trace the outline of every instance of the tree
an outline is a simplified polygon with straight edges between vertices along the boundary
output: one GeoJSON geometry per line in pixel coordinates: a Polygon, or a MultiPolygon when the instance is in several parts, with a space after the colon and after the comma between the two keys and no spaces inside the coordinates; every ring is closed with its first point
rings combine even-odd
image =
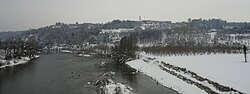
{"type": "Polygon", "coordinates": [[[30,37],[26,43],[26,47],[25,45],[27,52],[28,56],[30,57],[34,57],[34,54],[35,56],[37,49],[38,51],[38,43],[35,37],[31,37],[31,39],[30,37]]]}
{"type": "Polygon", "coordinates": [[[117,45],[113,48],[113,52],[112,54],[114,59],[119,63],[124,63],[129,60],[134,59],[136,58],[136,54],[135,53],[137,50],[138,49],[137,44],[137,38],[132,36],[127,37],[126,35],[125,37],[123,37],[120,41],[118,45],[117,45]]]}

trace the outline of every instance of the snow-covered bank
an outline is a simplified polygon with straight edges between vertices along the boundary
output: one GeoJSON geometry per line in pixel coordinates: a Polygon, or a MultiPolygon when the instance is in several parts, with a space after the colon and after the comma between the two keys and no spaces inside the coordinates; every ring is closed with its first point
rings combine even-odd
{"type": "Polygon", "coordinates": [[[116,74],[113,72],[107,72],[109,73],[104,73],[99,80],[98,79],[95,85],[96,87],[97,94],[135,94],[132,92],[132,88],[126,85],[119,83],[114,82],[112,79],[112,75],[116,74]]]}
{"type": "Polygon", "coordinates": [[[21,57],[21,59],[16,59],[8,60],[4,60],[0,59],[0,62],[2,66],[0,66],[0,68],[3,68],[17,65],[26,63],[32,59],[38,58],[41,56],[39,55],[35,55],[34,58],[25,57],[21,57]]]}
{"type": "Polygon", "coordinates": [[[89,57],[92,55],[85,54],[82,56],[89,57]]]}
{"type": "MultiPolygon", "coordinates": [[[[175,56],[169,57],[167,56],[163,57],[145,54],[146,53],[141,53],[141,58],[133,61],[127,62],[128,65],[149,76],[165,86],[172,88],[180,93],[187,94],[201,94],[214,92],[219,93],[227,93],[225,94],[234,93],[239,93],[241,92],[246,93],[250,93],[249,89],[250,87],[249,83],[250,81],[250,63],[243,63],[243,54],[224,54],[212,55],[190,56],[175,56]]],[[[250,58],[250,56],[247,57],[250,58]]]]}

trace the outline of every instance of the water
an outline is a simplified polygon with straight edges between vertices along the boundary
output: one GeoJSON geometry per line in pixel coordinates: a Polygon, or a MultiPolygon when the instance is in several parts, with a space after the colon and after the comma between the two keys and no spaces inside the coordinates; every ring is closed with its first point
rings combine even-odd
{"type": "Polygon", "coordinates": [[[157,84],[148,77],[142,74],[131,74],[127,72],[123,67],[115,65],[116,64],[110,64],[105,67],[99,68],[94,65],[99,62],[104,61],[108,62],[109,60],[100,58],[86,57],[79,57],[73,54],[50,54],[48,55],[41,55],[41,57],[35,60],[33,60],[29,63],[5,69],[0,69],[0,94],[95,94],[94,83],[98,78],[102,74],[105,72],[112,71],[116,72],[116,75],[114,76],[114,80],[121,83],[127,84],[133,88],[138,94],[177,94],[172,90],[157,84]],[[88,84],[89,81],[92,84],[88,84]]]}

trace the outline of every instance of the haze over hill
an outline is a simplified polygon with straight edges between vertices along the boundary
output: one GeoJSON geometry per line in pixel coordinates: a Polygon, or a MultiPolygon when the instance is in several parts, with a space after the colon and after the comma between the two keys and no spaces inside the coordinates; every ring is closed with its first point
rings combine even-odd
{"type": "Polygon", "coordinates": [[[227,22],[227,21],[219,19],[189,19],[185,22],[158,21],[147,20],[139,21],[132,21],[128,20],[124,21],[120,20],[114,20],[110,22],[103,24],[87,23],[83,23],[68,24],[59,22],[55,24],[43,27],[36,29],[27,30],[20,32],[0,32],[0,41],[17,40],[24,40],[27,38],[36,37],[41,47],[57,45],[62,44],[77,45],[81,45],[87,43],[98,44],[109,43],[113,44],[119,41],[122,37],[131,35],[136,37],[139,44],[153,44],[174,45],[182,45],[188,46],[185,44],[195,45],[200,44],[204,45],[221,43],[228,45],[238,45],[243,44],[250,45],[249,37],[250,23],[227,22]]]}
{"type": "Polygon", "coordinates": [[[250,8],[250,1],[248,0],[190,0],[0,0],[0,31],[6,31],[27,30],[30,28],[37,28],[55,23],[56,22],[74,23],[77,22],[81,23],[86,22],[101,23],[110,21],[116,19],[127,20],[125,19],[134,20],[138,20],[138,16],[142,16],[142,19],[155,20],[159,20],[180,21],[184,21],[189,18],[203,18],[207,19],[212,18],[220,18],[229,21],[241,22],[250,21],[250,12],[248,12],[250,8]]]}

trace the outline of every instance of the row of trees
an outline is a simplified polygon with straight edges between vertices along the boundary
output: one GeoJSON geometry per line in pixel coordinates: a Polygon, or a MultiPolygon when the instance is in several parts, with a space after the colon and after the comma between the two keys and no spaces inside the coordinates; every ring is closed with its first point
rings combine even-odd
{"type": "Polygon", "coordinates": [[[201,54],[224,53],[240,53],[242,50],[242,46],[238,45],[240,46],[229,46],[227,45],[221,44],[219,45],[213,45],[201,46],[203,45],[197,46],[179,46],[181,45],[177,46],[172,45],[162,46],[154,46],[146,47],[142,47],[141,50],[146,52],[146,53],[158,55],[192,55],[190,54],[196,55],[201,54]]]}
{"type": "Polygon", "coordinates": [[[33,37],[29,38],[29,39],[25,41],[20,39],[16,40],[0,41],[0,50],[3,50],[4,51],[3,55],[6,57],[3,59],[8,60],[10,60],[14,58],[16,59],[20,59],[21,57],[25,57],[27,56],[31,58],[32,56],[33,58],[36,53],[37,55],[38,47],[38,43],[35,38],[36,37],[33,37]]]}

